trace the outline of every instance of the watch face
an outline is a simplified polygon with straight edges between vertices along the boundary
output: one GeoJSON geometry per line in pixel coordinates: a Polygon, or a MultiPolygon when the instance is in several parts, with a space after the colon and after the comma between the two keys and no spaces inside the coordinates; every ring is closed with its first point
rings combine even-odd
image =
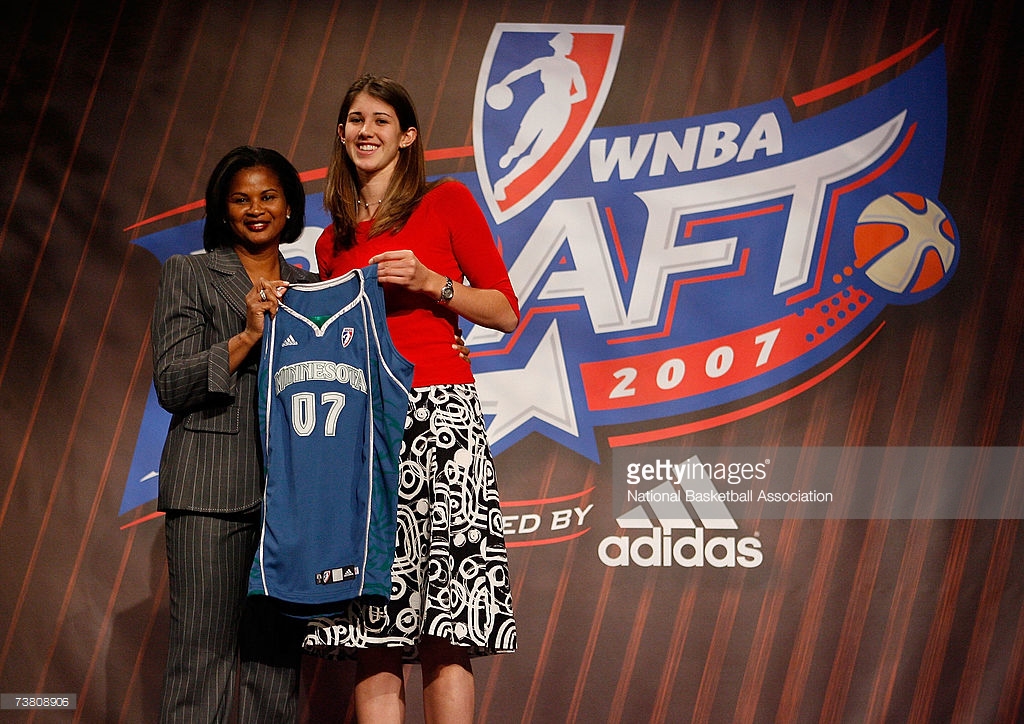
{"type": "Polygon", "coordinates": [[[441,292],[441,300],[446,301],[450,301],[454,295],[453,283],[450,278],[446,283],[441,292]]]}

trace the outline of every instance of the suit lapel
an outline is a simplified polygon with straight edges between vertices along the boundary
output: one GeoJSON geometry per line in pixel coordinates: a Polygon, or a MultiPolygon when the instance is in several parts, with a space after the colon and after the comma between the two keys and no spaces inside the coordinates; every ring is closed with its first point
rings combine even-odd
{"type": "Polygon", "coordinates": [[[252,283],[244,267],[236,254],[232,249],[218,248],[209,253],[209,266],[212,272],[212,283],[224,300],[240,317],[245,318],[247,310],[245,300],[245,296],[252,287],[252,283]]]}
{"type": "MultiPolygon", "coordinates": [[[[207,253],[209,267],[213,273],[213,285],[232,309],[242,318],[246,317],[247,309],[245,299],[246,295],[252,287],[252,282],[236,253],[231,249],[219,248],[207,253]]],[[[303,273],[285,262],[283,255],[278,256],[283,280],[292,283],[300,283],[308,280],[303,273]]]]}
{"type": "Polygon", "coordinates": [[[287,263],[282,256],[282,279],[291,283],[306,283],[310,281],[310,279],[304,271],[287,263]]]}

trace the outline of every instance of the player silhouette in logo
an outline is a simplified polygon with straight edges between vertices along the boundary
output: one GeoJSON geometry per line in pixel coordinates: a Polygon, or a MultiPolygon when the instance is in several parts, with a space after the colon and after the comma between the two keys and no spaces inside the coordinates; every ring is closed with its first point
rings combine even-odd
{"type": "Polygon", "coordinates": [[[502,80],[488,88],[485,99],[494,110],[504,110],[511,105],[513,99],[512,82],[536,72],[543,86],[543,92],[533,102],[525,113],[513,142],[498,162],[502,169],[508,168],[514,160],[518,159],[509,172],[494,183],[494,198],[499,201],[506,199],[505,190],[512,182],[526,171],[549,150],[563,130],[569,118],[572,105],[588,97],[585,81],[578,64],[567,57],[573,46],[573,35],[566,31],[555,35],[548,43],[555,50],[553,55],[534,59],[522,67],[509,72],[502,80]]]}

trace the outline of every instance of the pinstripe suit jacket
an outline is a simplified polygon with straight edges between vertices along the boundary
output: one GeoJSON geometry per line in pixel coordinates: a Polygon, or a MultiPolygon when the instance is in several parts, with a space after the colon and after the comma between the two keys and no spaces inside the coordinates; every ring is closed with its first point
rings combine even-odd
{"type": "MultiPolygon", "coordinates": [[[[259,345],[237,371],[229,373],[228,339],[244,330],[246,321],[245,296],[253,284],[233,249],[218,249],[206,254],[172,256],[163,266],[152,325],[154,381],[160,404],[173,415],[160,462],[158,509],[225,513],[249,510],[261,502],[264,482],[256,402],[259,345]]],[[[288,264],[281,257],[282,279],[291,282],[315,281],[317,276],[288,264]]]]}

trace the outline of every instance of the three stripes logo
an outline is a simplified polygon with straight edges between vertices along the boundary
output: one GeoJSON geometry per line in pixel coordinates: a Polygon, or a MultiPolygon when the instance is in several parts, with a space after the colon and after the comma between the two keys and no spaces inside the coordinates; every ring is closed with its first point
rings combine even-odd
{"type": "Polygon", "coordinates": [[[626,502],[634,504],[616,519],[617,525],[627,533],[605,537],[599,544],[598,555],[603,564],[613,567],[634,565],[666,567],[670,566],[731,568],[735,567],[756,568],[763,562],[760,540],[755,536],[739,536],[731,532],[739,529],[725,502],[731,491],[724,494],[717,490],[711,478],[703,474],[699,459],[694,456],[688,462],[693,473],[680,484],[667,480],[646,491],[629,490],[626,502]],[[709,534],[708,531],[723,531],[719,534],[709,534]]]}

